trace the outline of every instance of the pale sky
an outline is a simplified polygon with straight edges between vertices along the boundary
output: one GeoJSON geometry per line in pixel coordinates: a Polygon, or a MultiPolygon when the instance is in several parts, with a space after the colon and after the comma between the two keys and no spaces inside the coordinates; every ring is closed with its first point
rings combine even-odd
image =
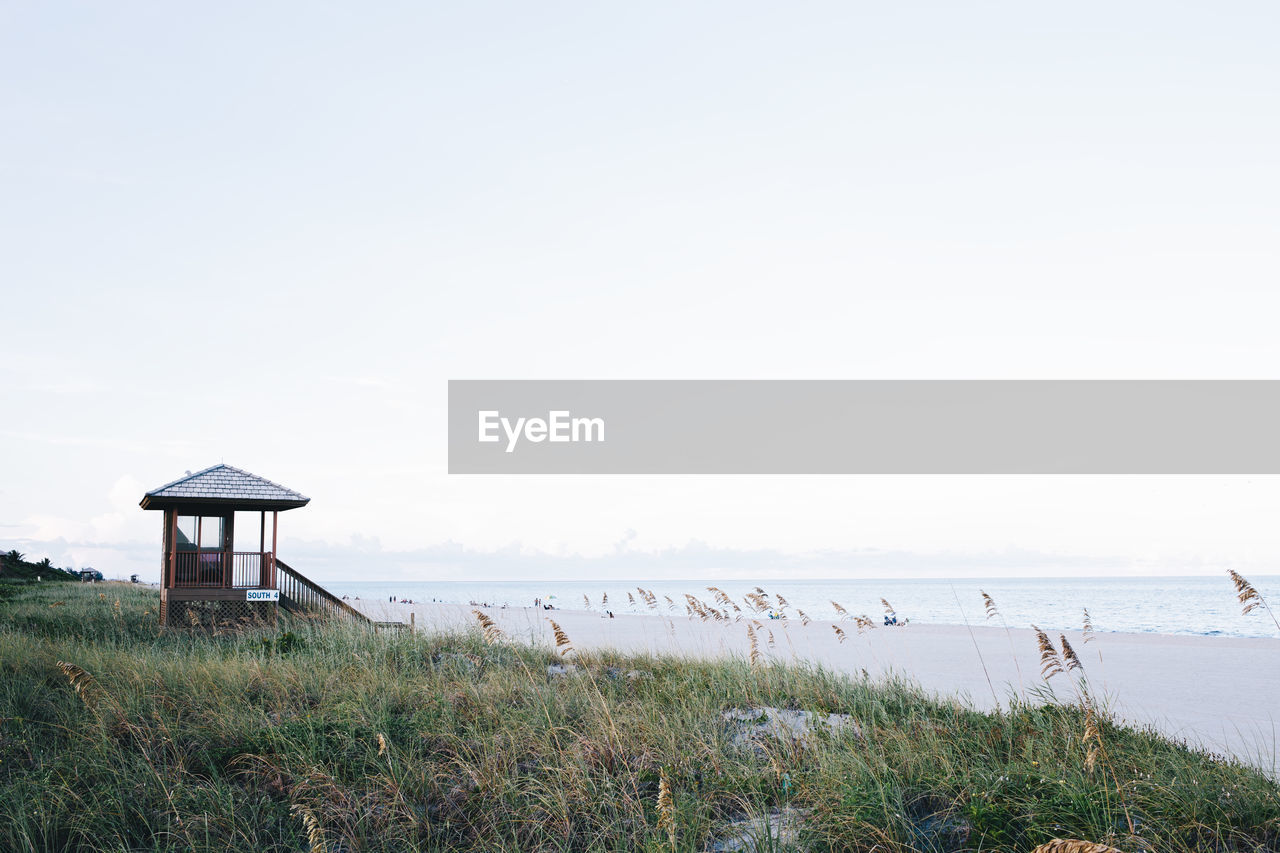
{"type": "Polygon", "coordinates": [[[1280,567],[1278,478],[460,478],[446,475],[445,396],[449,378],[1280,378],[1280,61],[1276,4],[1089,3],[1055,8],[1017,3],[394,4],[0,4],[0,267],[5,321],[0,339],[0,545],[65,564],[159,577],[160,519],[136,507],[143,491],[223,460],[311,495],[311,506],[282,515],[280,555],[320,577],[484,577],[729,573],[888,574],[1180,573],[1280,567]]]}

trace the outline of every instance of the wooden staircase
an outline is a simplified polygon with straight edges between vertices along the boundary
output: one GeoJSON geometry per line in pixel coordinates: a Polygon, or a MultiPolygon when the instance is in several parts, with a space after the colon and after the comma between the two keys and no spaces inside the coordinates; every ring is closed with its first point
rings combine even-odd
{"type": "Polygon", "coordinates": [[[275,564],[278,574],[278,586],[280,593],[280,605],[292,613],[304,615],[323,615],[350,618],[359,623],[372,624],[372,620],[342,600],[277,558],[275,564]]]}

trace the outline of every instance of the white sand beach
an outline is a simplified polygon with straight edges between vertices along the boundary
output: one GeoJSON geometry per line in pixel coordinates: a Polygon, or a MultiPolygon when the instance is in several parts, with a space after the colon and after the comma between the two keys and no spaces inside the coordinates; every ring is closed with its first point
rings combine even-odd
{"type": "MultiPolygon", "coordinates": [[[[1151,726],[1168,736],[1240,759],[1274,773],[1280,771],[1276,732],[1280,719],[1280,640],[1155,634],[1098,633],[1087,645],[1078,630],[1065,633],[1080,657],[1093,687],[1105,696],[1118,718],[1136,726],[1151,726]]],[[[865,670],[873,679],[895,673],[941,696],[963,696],[985,710],[1044,685],[1034,631],[1019,629],[911,624],[899,627],[878,627],[859,634],[854,624],[813,621],[806,626],[795,618],[784,621],[764,619],[759,633],[760,651],[773,660],[816,664],[855,676],[865,670]],[[832,628],[838,623],[848,637],[842,644],[832,628]]],[[[746,622],[720,623],[681,616],[617,614],[612,620],[600,612],[509,607],[481,608],[513,639],[548,645],[554,643],[548,617],[556,619],[578,649],[684,655],[693,657],[746,656],[749,651],[746,622]]],[[[376,621],[410,622],[410,614],[418,630],[475,626],[470,606],[443,604],[400,604],[359,600],[350,602],[376,621]]],[[[1056,675],[1048,682],[1062,697],[1075,695],[1067,675],[1056,675]]]]}

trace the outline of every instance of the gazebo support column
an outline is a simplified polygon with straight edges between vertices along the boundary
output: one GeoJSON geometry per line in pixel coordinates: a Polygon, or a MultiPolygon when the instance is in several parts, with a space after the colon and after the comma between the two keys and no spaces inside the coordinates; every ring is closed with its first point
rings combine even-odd
{"type": "Polygon", "coordinates": [[[273,511],[273,530],[271,556],[271,574],[274,581],[275,575],[275,559],[277,552],[278,515],[278,511],[273,511]]]}

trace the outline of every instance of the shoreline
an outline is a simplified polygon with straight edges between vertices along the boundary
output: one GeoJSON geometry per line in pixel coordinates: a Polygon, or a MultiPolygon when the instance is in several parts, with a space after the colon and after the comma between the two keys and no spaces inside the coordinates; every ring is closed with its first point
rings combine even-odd
{"type": "MultiPolygon", "coordinates": [[[[1275,776],[1280,772],[1276,733],[1280,730],[1280,679],[1257,677],[1274,670],[1280,658],[1280,639],[1211,635],[1097,632],[1088,643],[1078,629],[1048,632],[1056,646],[1064,635],[1079,657],[1092,689],[1109,705],[1118,720],[1134,726],[1149,726],[1169,737],[1255,765],[1275,776]]],[[[1035,632],[1024,628],[926,624],[871,628],[860,634],[853,621],[764,620],[756,620],[759,651],[767,662],[818,666],[850,676],[902,677],[941,697],[961,697],[983,711],[1006,706],[1014,696],[1038,702],[1033,690],[1044,688],[1035,632]],[[833,627],[846,632],[842,643],[833,627]]],[[[347,602],[375,621],[409,623],[412,614],[415,630],[471,629],[477,624],[472,609],[486,613],[511,640],[553,647],[554,637],[548,619],[556,620],[576,649],[708,658],[750,655],[746,616],[739,622],[704,621],[681,614],[616,614],[612,619],[597,611],[425,603],[405,604],[352,599],[347,602]]],[[[1076,691],[1066,672],[1048,679],[1047,686],[1068,702],[1076,691]]]]}

